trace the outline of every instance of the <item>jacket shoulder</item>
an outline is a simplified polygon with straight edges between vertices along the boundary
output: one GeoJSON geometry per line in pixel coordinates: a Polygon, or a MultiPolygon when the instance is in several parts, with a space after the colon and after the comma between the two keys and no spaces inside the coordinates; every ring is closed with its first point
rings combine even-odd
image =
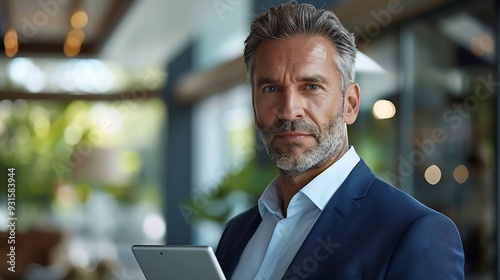
{"type": "Polygon", "coordinates": [[[238,214],[234,217],[229,220],[226,224],[226,230],[231,227],[236,227],[248,224],[249,221],[254,219],[257,217],[255,216],[260,216],[260,215],[257,204],[249,209],[243,212],[238,214]]]}
{"type": "Polygon", "coordinates": [[[261,219],[257,206],[255,206],[229,220],[219,242],[216,252],[216,256],[226,277],[229,278],[236,265],[243,250],[260,223],[261,219]]]}

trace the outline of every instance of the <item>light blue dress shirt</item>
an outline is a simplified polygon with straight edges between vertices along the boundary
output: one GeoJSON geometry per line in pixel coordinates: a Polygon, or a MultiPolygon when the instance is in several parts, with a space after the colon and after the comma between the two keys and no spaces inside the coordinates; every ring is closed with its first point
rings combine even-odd
{"type": "Polygon", "coordinates": [[[281,279],[313,226],[330,199],[356,165],[360,159],[354,148],[352,147],[337,161],[317,176],[297,193],[292,198],[287,209],[287,217],[284,218],[281,209],[282,199],[274,179],[268,186],[258,201],[258,206],[262,221],[244,249],[238,264],[231,278],[233,280],[276,280],[281,279]]]}

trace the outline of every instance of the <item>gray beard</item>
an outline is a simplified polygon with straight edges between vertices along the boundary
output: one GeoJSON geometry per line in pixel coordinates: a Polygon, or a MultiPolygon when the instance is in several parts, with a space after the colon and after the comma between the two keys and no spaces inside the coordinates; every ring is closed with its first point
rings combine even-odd
{"type": "Polygon", "coordinates": [[[294,177],[306,171],[316,168],[338,153],[341,148],[341,144],[345,140],[344,125],[341,112],[336,117],[332,118],[324,128],[324,135],[320,134],[319,127],[308,123],[303,120],[288,121],[280,120],[278,124],[269,128],[263,128],[259,125],[258,129],[265,146],[267,152],[271,159],[282,172],[284,174],[288,176],[294,177]],[[299,144],[291,143],[286,147],[284,152],[277,149],[271,144],[275,135],[281,133],[289,132],[292,131],[301,131],[311,133],[317,141],[317,145],[301,154],[294,154],[292,149],[299,144]]]}

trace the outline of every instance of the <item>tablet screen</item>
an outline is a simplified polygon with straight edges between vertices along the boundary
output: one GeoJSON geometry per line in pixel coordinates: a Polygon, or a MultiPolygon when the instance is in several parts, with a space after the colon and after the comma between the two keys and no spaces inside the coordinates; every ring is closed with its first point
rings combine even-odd
{"type": "Polygon", "coordinates": [[[154,245],[134,245],[132,248],[133,253],[143,273],[147,280],[198,280],[202,279],[209,280],[225,280],[222,270],[211,247],[207,246],[176,246],[154,245]]]}

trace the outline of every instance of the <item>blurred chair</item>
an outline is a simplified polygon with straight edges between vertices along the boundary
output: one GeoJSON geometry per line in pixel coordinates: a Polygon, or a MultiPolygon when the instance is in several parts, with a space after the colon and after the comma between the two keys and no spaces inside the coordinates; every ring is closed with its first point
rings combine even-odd
{"type": "Polygon", "coordinates": [[[49,266],[51,263],[51,254],[53,250],[61,241],[63,237],[63,233],[56,231],[39,231],[33,230],[25,233],[16,232],[15,239],[15,244],[8,244],[9,232],[1,232],[0,235],[0,251],[7,253],[0,255],[0,276],[4,279],[23,279],[28,268],[32,264],[36,264],[42,266],[49,266]],[[11,246],[15,246],[15,273],[8,270],[10,266],[9,262],[9,256],[7,256],[11,246]]]}

